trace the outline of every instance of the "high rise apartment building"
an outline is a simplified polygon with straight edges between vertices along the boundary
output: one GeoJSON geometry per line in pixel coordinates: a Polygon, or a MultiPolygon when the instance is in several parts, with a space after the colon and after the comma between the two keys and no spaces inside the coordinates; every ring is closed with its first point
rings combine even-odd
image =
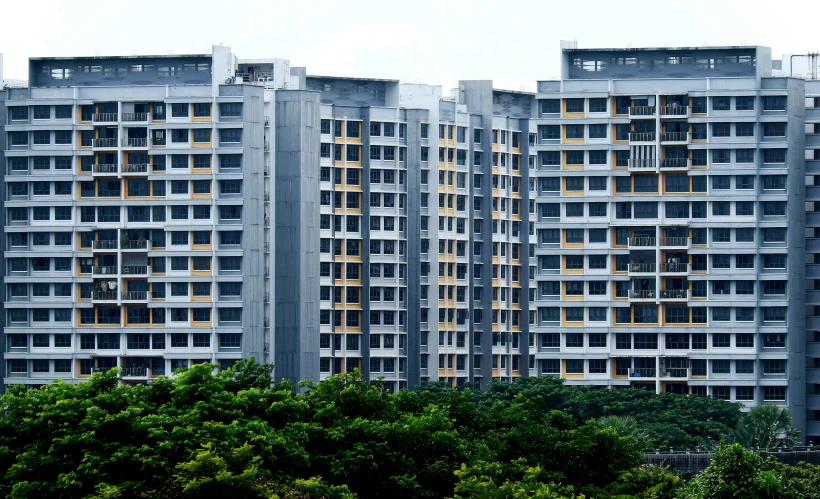
{"type": "Polygon", "coordinates": [[[806,336],[807,368],[806,372],[807,392],[806,402],[807,414],[807,435],[816,441],[820,436],[820,80],[806,81],[805,139],[806,151],[806,299],[807,316],[806,321],[806,336]]]}
{"type": "Polygon", "coordinates": [[[439,87],[376,79],[312,76],[280,59],[244,61],[217,47],[211,56],[103,59],[102,63],[81,59],[32,59],[29,89],[9,89],[0,101],[5,159],[5,381],[34,384],[57,378],[82,379],[95,368],[122,366],[127,379],[140,382],[200,360],[224,364],[251,355],[275,363],[278,378],[318,379],[355,369],[395,390],[434,380],[456,385],[527,376],[561,376],[571,383],[711,396],[753,405],[787,405],[810,439],[820,437],[818,363],[813,322],[813,263],[812,193],[805,188],[814,153],[816,82],[771,76],[771,54],[765,47],[562,50],[562,80],[538,81],[536,93],[497,90],[490,81],[461,81],[450,95],[439,87]]]}
{"type": "Polygon", "coordinates": [[[597,383],[613,386],[645,386],[658,391],[706,395],[749,404],[775,403],[789,406],[800,426],[805,419],[804,284],[800,277],[804,267],[804,187],[803,134],[804,81],[765,77],[771,64],[767,48],[719,48],[660,50],[564,50],[563,80],[538,82],[536,170],[529,173],[536,189],[535,238],[536,370],[561,375],[570,382],[597,383]]]}

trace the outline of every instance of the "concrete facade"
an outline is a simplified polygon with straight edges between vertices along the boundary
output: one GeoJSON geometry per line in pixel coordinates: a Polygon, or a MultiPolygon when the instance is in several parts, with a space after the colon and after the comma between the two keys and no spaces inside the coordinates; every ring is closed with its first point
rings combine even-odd
{"type": "Polygon", "coordinates": [[[282,59],[242,60],[220,45],[209,55],[106,58],[31,59],[28,88],[11,88],[0,94],[0,158],[4,167],[4,382],[37,385],[56,378],[82,380],[94,369],[120,366],[129,382],[144,382],[195,362],[229,363],[250,355],[275,364],[277,379],[318,380],[354,369],[396,391],[433,380],[455,385],[526,376],[561,376],[570,383],[719,397],[746,405],[773,404],[788,407],[809,441],[820,438],[820,285],[815,284],[820,266],[814,171],[820,169],[820,88],[815,81],[772,76],[771,50],[765,47],[626,49],[562,49],[562,81],[538,81],[536,94],[493,89],[492,81],[463,81],[447,96],[440,87],[379,79],[314,76],[282,59]]]}

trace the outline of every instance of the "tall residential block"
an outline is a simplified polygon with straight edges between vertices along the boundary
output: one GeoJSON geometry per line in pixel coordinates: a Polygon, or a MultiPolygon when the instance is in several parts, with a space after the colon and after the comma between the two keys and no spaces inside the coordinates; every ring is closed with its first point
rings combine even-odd
{"type": "Polygon", "coordinates": [[[4,169],[3,276],[5,383],[41,384],[57,378],[80,381],[96,369],[122,366],[125,382],[145,382],[198,361],[228,365],[249,355],[275,364],[275,376],[297,382],[356,370],[395,391],[433,380],[456,386],[524,376],[561,376],[568,383],[717,397],[750,406],[772,404],[788,407],[809,441],[820,439],[820,295],[815,296],[816,216],[813,171],[820,163],[820,86],[814,81],[775,75],[768,47],[584,49],[563,45],[560,80],[540,80],[534,93],[499,90],[488,80],[463,80],[453,89],[374,78],[314,76],[282,59],[241,60],[221,46],[208,55],[104,58],[30,59],[29,86],[0,92],[0,152],[4,169]]]}

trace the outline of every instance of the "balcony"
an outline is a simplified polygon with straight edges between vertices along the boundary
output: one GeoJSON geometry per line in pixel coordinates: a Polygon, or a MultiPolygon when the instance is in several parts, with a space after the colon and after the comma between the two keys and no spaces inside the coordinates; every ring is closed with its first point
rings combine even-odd
{"type": "Polygon", "coordinates": [[[654,143],[656,139],[656,132],[629,132],[629,142],[645,142],[654,143]]]}
{"type": "Polygon", "coordinates": [[[675,378],[688,379],[688,368],[664,368],[661,372],[661,378],[675,378]]]}
{"type": "Polygon", "coordinates": [[[121,245],[123,250],[147,250],[148,243],[147,240],[142,239],[140,240],[123,240],[121,245]]]}
{"type": "Polygon", "coordinates": [[[689,132],[662,132],[661,135],[661,142],[664,143],[684,143],[684,144],[689,142],[689,132]]]}
{"type": "Polygon", "coordinates": [[[121,367],[121,373],[122,377],[148,377],[148,367],[121,367]]]}
{"type": "Polygon", "coordinates": [[[95,123],[113,123],[118,121],[118,113],[94,113],[92,116],[92,121],[95,123]]]}
{"type": "Polygon", "coordinates": [[[628,243],[629,247],[655,247],[657,243],[657,238],[652,236],[636,236],[629,238],[628,243]]]}
{"type": "Polygon", "coordinates": [[[689,109],[688,106],[674,105],[669,105],[661,107],[661,113],[662,117],[687,117],[689,109]]]}
{"type": "Polygon", "coordinates": [[[149,113],[122,113],[122,122],[145,122],[149,121],[149,113]]]}
{"type": "Polygon", "coordinates": [[[656,112],[656,106],[631,106],[629,109],[629,113],[630,117],[639,116],[654,116],[656,112]]]}
{"type": "Polygon", "coordinates": [[[661,160],[660,170],[687,170],[691,168],[691,160],[687,158],[669,158],[661,160]]]}
{"type": "Polygon", "coordinates": [[[115,250],[119,247],[116,240],[94,240],[92,246],[93,249],[98,250],[115,250]]]}
{"type": "Polygon", "coordinates": [[[630,300],[652,300],[656,299],[657,295],[656,290],[648,290],[650,289],[638,290],[631,290],[631,291],[629,296],[630,300]]]}
{"type": "Polygon", "coordinates": [[[117,148],[117,138],[95,138],[92,142],[92,147],[99,148],[117,148]]]}
{"type": "Polygon", "coordinates": [[[148,164],[142,163],[136,164],[128,164],[122,166],[122,173],[139,173],[144,174],[148,172],[148,164]]]}
{"type": "Polygon", "coordinates": [[[97,275],[117,275],[117,266],[94,266],[92,269],[92,274],[97,275]]]}
{"type": "Polygon", "coordinates": [[[122,138],[122,146],[132,148],[148,148],[148,138],[122,138]]]}
{"type": "Polygon", "coordinates": [[[119,164],[94,164],[92,168],[92,174],[117,174],[119,169],[119,164]]]}
{"type": "Polygon", "coordinates": [[[664,237],[662,241],[662,247],[681,248],[689,248],[691,239],[689,237],[681,236],[679,237],[664,237]]]}
{"type": "Polygon", "coordinates": [[[660,298],[663,300],[687,300],[689,290],[685,289],[674,289],[676,290],[669,289],[661,290],[661,294],[660,298]]]}
{"type": "Polygon", "coordinates": [[[97,301],[117,301],[117,291],[94,291],[92,294],[92,301],[96,302],[97,301]]]}
{"type": "Polygon", "coordinates": [[[679,263],[669,262],[661,265],[661,272],[663,273],[684,274],[688,274],[689,270],[689,263],[679,263]]]}
{"type": "Polygon", "coordinates": [[[137,266],[131,265],[127,266],[123,265],[121,269],[123,275],[147,275],[149,272],[149,266],[137,266]]]}
{"type": "Polygon", "coordinates": [[[123,301],[148,301],[148,291],[127,291],[122,293],[121,297],[123,301]]]}
{"type": "Polygon", "coordinates": [[[631,274],[636,274],[655,273],[657,268],[657,263],[636,263],[634,262],[629,264],[628,273],[631,274]]]}
{"type": "Polygon", "coordinates": [[[639,159],[629,159],[628,166],[628,171],[642,171],[653,170],[657,168],[658,164],[657,159],[653,158],[643,158],[639,159]]]}
{"type": "Polygon", "coordinates": [[[656,368],[637,368],[629,370],[629,378],[654,378],[656,375],[656,368]]]}

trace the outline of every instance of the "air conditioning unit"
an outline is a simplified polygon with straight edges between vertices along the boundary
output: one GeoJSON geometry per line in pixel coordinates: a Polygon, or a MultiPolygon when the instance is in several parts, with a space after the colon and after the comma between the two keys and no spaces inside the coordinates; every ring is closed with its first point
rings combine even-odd
{"type": "Polygon", "coordinates": [[[269,152],[270,150],[270,143],[267,141],[265,141],[264,144],[264,152],[269,152]]]}
{"type": "Polygon", "coordinates": [[[265,126],[269,126],[270,124],[270,118],[267,116],[265,116],[264,119],[264,124],[265,126]]]}
{"type": "Polygon", "coordinates": [[[269,318],[265,318],[264,321],[264,327],[269,327],[269,318]]]}

